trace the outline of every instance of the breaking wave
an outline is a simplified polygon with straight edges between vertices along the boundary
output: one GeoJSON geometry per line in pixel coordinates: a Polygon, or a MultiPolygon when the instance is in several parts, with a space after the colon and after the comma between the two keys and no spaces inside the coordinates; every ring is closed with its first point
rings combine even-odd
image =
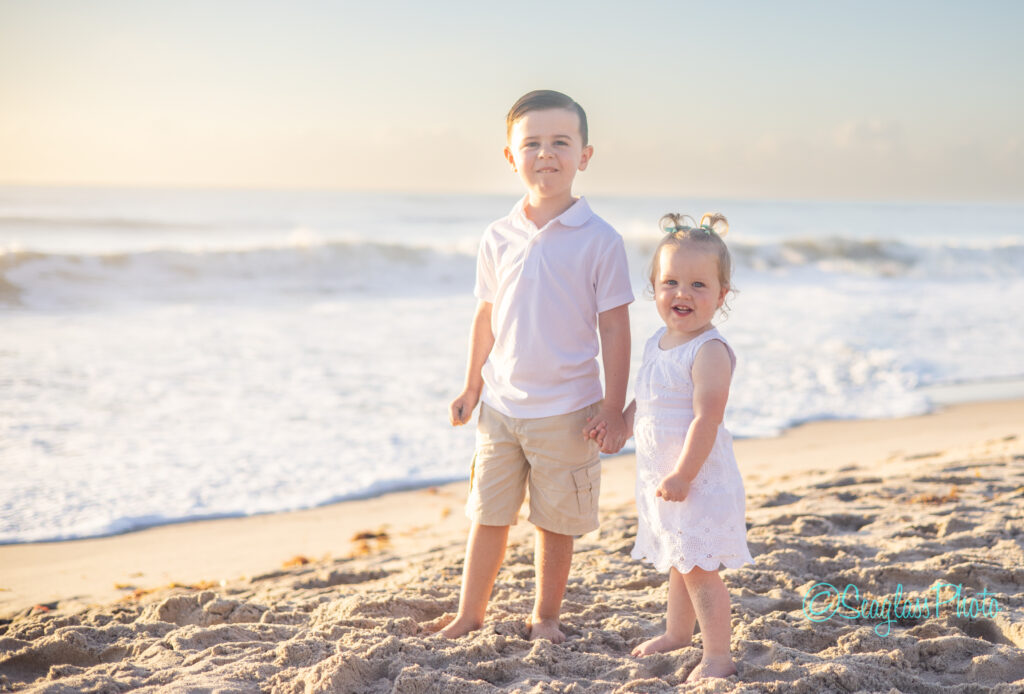
{"type": "MultiPolygon", "coordinates": [[[[261,300],[309,295],[343,295],[394,296],[402,294],[431,295],[468,292],[472,287],[475,259],[464,247],[445,247],[353,240],[293,244],[280,247],[204,250],[154,250],[108,253],[53,253],[18,250],[0,250],[0,304],[33,308],[73,307],[127,301],[241,301],[251,297],[261,300]]],[[[758,243],[731,243],[737,273],[777,273],[812,270],[825,274],[870,276],[921,280],[1014,278],[1024,276],[1024,243],[1011,241],[983,246],[919,246],[903,242],[827,238],[758,243]]],[[[633,273],[639,284],[655,244],[649,240],[626,240],[633,273]]]]}

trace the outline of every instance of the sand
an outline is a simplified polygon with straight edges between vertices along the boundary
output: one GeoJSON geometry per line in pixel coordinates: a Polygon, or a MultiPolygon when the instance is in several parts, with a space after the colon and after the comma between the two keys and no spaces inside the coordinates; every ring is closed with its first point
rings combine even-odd
{"type": "Polygon", "coordinates": [[[737,442],[737,455],[747,483],[749,542],[757,564],[722,573],[733,599],[733,652],[740,672],[728,679],[681,684],[700,658],[700,645],[636,660],[629,650],[664,627],[666,577],[629,558],[635,531],[631,455],[604,460],[601,529],[579,539],[563,611],[564,645],[527,641],[524,621],[533,599],[532,533],[527,522],[515,527],[484,629],[451,643],[431,635],[456,610],[466,524],[461,511],[465,483],[403,493],[297,513],[179,525],[89,541],[0,547],[0,691],[435,692],[1022,692],[1024,681],[1024,400],[954,406],[936,415],[884,421],[815,423],[794,429],[778,439],[737,442]],[[857,587],[860,597],[826,621],[812,621],[805,610],[824,609],[826,600],[807,604],[805,597],[829,588],[857,587]],[[877,606],[899,594],[902,617],[886,621],[877,606]]]}

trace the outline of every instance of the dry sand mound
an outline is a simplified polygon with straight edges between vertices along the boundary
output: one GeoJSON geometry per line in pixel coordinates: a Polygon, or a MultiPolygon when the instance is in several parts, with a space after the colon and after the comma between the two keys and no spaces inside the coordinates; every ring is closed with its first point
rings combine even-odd
{"type": "MultiPolygon", "coordinates": [[[[633,508],[607,509],[601,531],[580,541],[564,606],[565,644],[526,641],[524,622],[533,600],[532,545],[524,532],[510,545],[485,628],[454,643],[430,634],[457,607],[462,544],[436,548],[414,557],[373,556],[316,563],[280,571],[216,590],[179,589],[69,615],[28,611],[0,626],[0,691],[65,692],[155,691],[416,693],[507,692],[674,692],[700,658],[700,646],[638,660],[629,655],[632,646],[661,631],[666,599],[665,577],[628,558],[636,526],[633,508]]],[[[733,597],[733,648],[739,676],[691,685],[691,692],[1023,692],[1024,684],[1024,457],[1016,443],[1010,453],[964,463],[934,455],[897,474],[848,469],[836,474],[810,474],[791,480],[786,488],[761,495],[749,490],[749,539],[757,565],[723,573],[733,597]],[[905,617],[891,622],[869,616],[812,622],[804,612],[804,597],[815,584],[856,585],[863,600],[880,599],[902,590],[920,598],[932,596],[938,582],[962,585],[961,598],[977,597],[984,589],[999,606],[998,615],[957,616],[955,603],[944,604],[938,616],[905,617]]]]}

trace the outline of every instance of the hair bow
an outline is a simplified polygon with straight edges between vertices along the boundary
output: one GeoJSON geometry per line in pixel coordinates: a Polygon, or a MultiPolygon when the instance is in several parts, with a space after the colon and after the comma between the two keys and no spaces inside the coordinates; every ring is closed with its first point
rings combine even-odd
{"type": "Polygon", "coordinates": [[[696,230],[703,231],[707,236],[716,235],[723,238],[728,232],[728,224],[724,216],[718,213],[706,213],[702,216],[699,224],[689,215],[671,215],[666,221],[675,222],[661,226],[664,233],[674,234],[680,231],[696,230]],[[693,221],[694,225],[679,224],[685,222],[686,218],[693,221]]]}

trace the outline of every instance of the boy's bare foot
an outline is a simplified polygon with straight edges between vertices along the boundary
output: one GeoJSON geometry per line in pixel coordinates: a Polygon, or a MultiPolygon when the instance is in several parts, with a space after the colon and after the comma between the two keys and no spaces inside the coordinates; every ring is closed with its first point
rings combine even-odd
{"type": "Polygon", "coordinates": [[[691,645],[691,639],[680,639],[672,638],[667,633],[648,640],[642,643],[632,650],[632,655],[638,657],[642,657],[653,654],[667,652],[691,645]]]}
{"type": "Polygon", "coordinates": [[[459,638],[473,631],[480,629],[482,624],[465,618],[457,617],[441,630],[437,631],[437,635],[444,638],[453,639],[459,638]]]}
{"type": "Polygon", "coordinates": [[[557,620],[539,620],[533,619],[528,626],[529,640],[534,641],[540,639],[547,639],[554,644],[559,644],[565,641],[565,634],[561,631],[557,620]]]}
{"type": "Polygon", "coordinates": [[[697,666],[688,676],[685,681],[688,682],[694,682],[706,678],[724,678],[736,674],[737,670],[730,656],[723,656],[715,658],[703,658],[697,666]]]}

